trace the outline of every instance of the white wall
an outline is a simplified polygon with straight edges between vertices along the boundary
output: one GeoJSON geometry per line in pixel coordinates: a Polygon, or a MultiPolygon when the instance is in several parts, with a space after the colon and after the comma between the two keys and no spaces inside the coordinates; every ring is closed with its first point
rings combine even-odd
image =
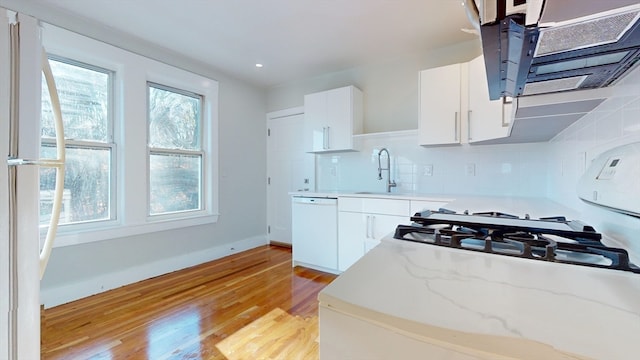
{"type": "Polygon", "coordinates": [[[327,74],[313,78],[301,80],[269,88],[267,95],[267,105],[268,111],[274,111],[304,105],[304,95],[311,93],[349,85],[354,85],[364,92],[364,133],[370,133],[413,129],[417,129],[418,109],[418,71],[425,69],[456,63],[469,61],[481,53],[480,40],[466,42],[429,52],[400,57],[392,61],[381,63],[374,62],[343,71],[327,74]]]}
{"type": "MultiPolygon", "coordinates": [[[[640,66],[614,86],[614,95],[603,103],[592,112],[567,128],[550,142],[549,177],[550,198],[567,205],[581,212],[581,219],[592,225],[599,231],[605,233],[616,242],[612,243],[632,251],[633,262],[640,265],[640,238],[638,234],[640,227],[640,219],[600,209],[582,202],[575,193],[578,180],[592,160],[600,153],[617,146],[640,141],[640,66]]],[[[640,178],[635,189],[628,189],[637,193],[640,189],[640,178]]]]}
{"type": "Polygon", "coordinates": [[[79,245],[54,248],[44,277],[41,284],[41,300],[47,307],[66,302],[130,283],[218,258],[266,243],[266,195],[264,189],[264,181],[266,173],[265,100],[264,92],[231,79],[220,80],[219,97],[219,157],[220,165],[219,194],[220,198],[219,207],[220,215],[217,223],[124,238],[114,239],[79,245]]]}
{"type": "Polygon", "coordinates": [[[2,6],[34,16],[47,22],[88,36],[127,50],[218,81],[219,91],[219,217],[217,223],[167,231],[54,248],[45,276],[41,283],[41,300],[47,307],[66,302],[119,286],[200,263],[262,244],[266,244],[266,195],[265,191],[266,163],[266,125],[264,119],[266,111],[266,91],[230,77],[214,68],[165,49],[157,47],[131,36],[79,19],[49,8],[45,4],[15,0],[0,0],[2,6]]]}

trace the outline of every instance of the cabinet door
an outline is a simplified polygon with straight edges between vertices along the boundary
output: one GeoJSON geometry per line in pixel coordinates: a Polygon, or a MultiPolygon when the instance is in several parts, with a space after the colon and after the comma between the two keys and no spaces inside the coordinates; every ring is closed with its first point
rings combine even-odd
{"type": "Polygon", "coordinates": [[[326,117],[327,119],[327,92],[320,92],[316,93],[310,94],[304,96],[305,126],[305,148],[307,152],[315,152],[324,151],[326,147],[325,137],[327,129],[326,117]]]}
{"type": "Polygon", "coordinates": [[[392,236],[398,224],[410,224],[410,218],[407,216],[385,215],[375,214],[371,215],[370,224],[369,239],[373,240],[377,243],[379,243],[381,239],[387,236],[392,236]]]}
{"type": "Polygon", "coordinates": [[[337,150],[347,150],[352,148],[352,114],[352,87],[345,87],[327,91],[327,129],[325,133],[327,137],[325,140],[328,150],[336,151],[337,150]]]}
{"type": "Polygon", "coordinates": [[[460,142],[460,132],[461,80],[461,63],[421,71],[419,75],[419,140],[421,145],[455,144],[460,142]]]}
{"type": "Polygon", "coordinates": [[[352,212],[339,212],[338,219],[338,269],[343,272],[364,255],[364,244],[368,224],[367,221],[367,214],[352,212]]]}
{"type": "Polygon", "coordinates": [[[509,134],[509,129],[508,118],[510,114],[509,108],[505,108],[502,100],[490,100],[488,90],[484,59],[482,55],[468,62],[469,110],[467,119],[469,128],[468,139],[470,143],[499,138],[507,137],[509,134]]]}
{"type": "Polygon", "coordinates": [[[372,248],[379,244],[382,238],[393,234],[398,224],[408,224],[410,221],[408,216],[386,215],[368,213],[346,212],[339,212],[338,247],[338,268],[341,272],[346,270],[372,248]]]}

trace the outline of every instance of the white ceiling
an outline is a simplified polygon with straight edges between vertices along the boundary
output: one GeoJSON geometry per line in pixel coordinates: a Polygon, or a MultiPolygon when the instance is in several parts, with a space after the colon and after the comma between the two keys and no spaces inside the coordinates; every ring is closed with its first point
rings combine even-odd
{"type": "Polygon", "coordinates": [[[121,31],[158,46],[166,48],[209,65],[230,75],[262,87],[266,87],[375,62],[379,62],[418,53],[428,53],[429,50],[476,38],[460,30],[470,27],[460,0],[48,0],[22,0],[37,6],[84,19],[121,31]],[[264,68],[256,69],[255,63],[264,63],[264,68]]]}

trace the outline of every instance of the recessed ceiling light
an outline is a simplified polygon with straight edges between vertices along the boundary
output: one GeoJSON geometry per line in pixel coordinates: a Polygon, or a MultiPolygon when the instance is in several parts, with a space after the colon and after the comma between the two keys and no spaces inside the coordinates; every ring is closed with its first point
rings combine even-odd
{"type": "Polygon", "coordinates": [[[255,66],[258,68],[262,68],[263,66],[264,65],[260,63],[256,63],[255,66]]]}

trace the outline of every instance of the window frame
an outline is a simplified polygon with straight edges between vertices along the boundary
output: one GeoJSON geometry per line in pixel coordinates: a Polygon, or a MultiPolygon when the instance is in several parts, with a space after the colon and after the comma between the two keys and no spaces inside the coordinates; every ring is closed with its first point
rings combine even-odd
{"type": "MultiPolygon", "coordinates": [[[[109,176],[108,217],[101,219],[78,221],[67,223],[59,223],[59,232],[63,233],[81,229],[98,227],[102,224],[108,224],[116,222],[118,217],[118,205],[117,158],[117,144],[114,137],[115,127],[115,103],[114,88],[116,72],[112,69],[92,64],[55,53],[47,53],[47,59],[49,60],[101,73],[107,75],[107,121],[106,128],[107,132],[106,141],[102,142],[94,140],[78,140],[69,138],[64,134],[65,142],[65,149],[109,150],[109,176]]],[[[56,147],[56,141],[54,137],[47,137],[40,135],[40,148],[45,147],[56,147]]],[[[41,237],[45,235],[48,222],[40,224],[41,237]]]]}
{"type": "Polygon", "coordinates": [[[113,141],[117,147],[113,154],[115,161],[112,165],[115,178],[113,186],[117,203],[116,216],[113,221],[94,222],[59,228],[54,247],[61,247],[107,240],[118,239],[164,231],[214,223],[218,222],[220,201],[219,194],[220,175],[219,132],[219,82],[212,78],[113,46],[103,42],[43,22],[43,44],[48,53],[113,71],[113,116],[112,121],[113,141]],[[203,162],[202,190],[206,197],[202,199],[202,210],[169,217],[160,216],[148,217],[147,212],[146,167],[147,99],[146,86],[147,82],[157,83],[203,95],[201,119],[201,148],[205,155],[203,162]]]}
{"type": "Polygon", "coordinates": [[[194,92],[148,80],[146,88],[146,94],[147,102],[146,106],[147,112],[146,124],[147,128],[147,171],[146,175],[147,185],[147,216],[150,220],[157,219],[167,220],[188,217],[194,214],[205,212],[206,208],[205,199],[207,198],[206,185],[206,173],[205,169],[206,159],[206,152],[204,148],[204,142],[203,129],[206,128],[203,116],[204,112],[205,96],[201,94],[194,92]],[[195,209],[176,211],[154,214],[151,213],[151,155],[200,156],[199,187],[199,207],[195,209]],[[151,140],[150,127],[150,90],[152,87],[159,90],[168,91],[177,94],[197,99],[199,101],[198,122],[198,150],[175,149],[158,147],[152,147],[150,144],[151,140]]]}

